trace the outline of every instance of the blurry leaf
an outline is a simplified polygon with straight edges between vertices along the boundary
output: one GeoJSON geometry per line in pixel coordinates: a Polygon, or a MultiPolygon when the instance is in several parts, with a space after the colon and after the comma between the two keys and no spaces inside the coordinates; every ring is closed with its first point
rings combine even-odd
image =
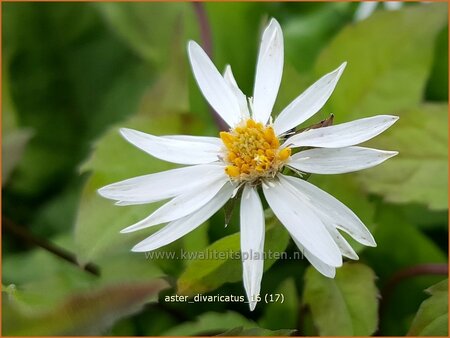
{"type": "Polygon", "coordinates": [[[448,281],[447,279],[425,290],[431,296],[422,303],[418,311],[408,334],[410,336],[448,336],[448,281]]]}
{"type": "Polygon", "coordinates": [[[127,318],[118,321],[115,324],[107,333],[109,336],[136,336],[138,335],[136,326],[133,321],[132,318],[127,318]]]}
{"type": "MultiPolygon", "coordinates": [[[[18,296],[23,304],[27,307],[28,311],[35,313],[46,311],[52,309],[65,298],[69,296],[75,291],[79,291],[88,290],[91,286],[96,277],[48,252],[39,248],[25,252],[7,255],[3,258],[2,267],[2,278],[4,283],[13,283],[19,292],[18,296]],[[42,290],[51,290],[51,292],[42,292],[42,290]]],[[[61,247],[71,250],[69,242],[70,238],[64,237],[59,238],[52,238],[52,242],[61,247]]]]}
{"type": "Polygon", "coordinates": [[[391,276],[400,269],[417,264],[426,263],[442,263],[446,261],[446,256],[433,241],[420,232],[415,226],[404,217],[399,208],[385,204],[381,204],[377,213],[376,221],[378,225],[373,234],[377,242],[377,247],[373,250],[366,250],[365,257],[370,260],[370,266],[376,271],[379,278],[384,279],[391,276]],[[408,245],[402,245],[400,250],[394,250],[396,243],[408,243],[408,245]]]}
{"type": "Polygon", "coordinates": [[[181,20],[185,23],[194,21],[191,3],[174,3],[170,4],[162,3],[97,3],[96,7],[100,12],[113,30],[142,57],[147,60],[159,64],[163,64],[167,62],[167,57],[170,53],[171,44],[171,39],[174,34],[174,29],[181,20]]]}
{"type": "Polygon", "coordinates": [[[17,114],[16,109],[12,101],[10,90],[10,84],[8,64],[9,58],[5,57],[2,66],[2,101],[1,105],[2,109],[2,117],[1,115],[2,123],[2,134],[16,130],[18,127],[17,114]]]}
{"type": "Polygon", "coordinates": [[[119,319],[137,312],[152,298],[168,286],[164,281],[156,281],[148,284],[127,284],[84,293],[71,296],[65,301],[48,312],[36,315],[25,312],[14,300],[4,299],[2,305],[6,310],[3,319],[3,333],[10,335],[99,335],[112,325],[119,319]]]}
{"type": "Polygon", "coordinates": [[[290,17],[283,26],[283,31],[285,38],[286,59],[290,62],[300,71],[308,71],[312,68],[317,56],[321,50],[332,37],[337,34],[344,25],[352,19],[352,13],[350,3],[340,2],[338,3],[330,3],[311,13],[307,13],[301,12],[297,15],[290,17]]]}
{"type": "Polygon", "coordinates": [[[204,249],[209,244],[208,231],[208,226],[201,226],[189,233],[184,237],[183,238],[184,249],[187,251],[199,251],[204,249]]]}
{"type": "Polygon", "coordinates": [[[413,6],[397,11],[379,11],[375,13],[368,19],[348,26],[342,30],[320,56],[315,72],[320,76],[332,70],[344,61],[348,61],[348,65],[329,103],[329,111],[335,113],[338,122],[347,121],[353,118],[381,114],[391,114],[406,108],[415,107],[422,99],[432,62],[435,39],[446,23],[447,17],[447,5],[442,3],[425,6],[413,6]]]}
{"type": "Polygon", "coordinates": [[[15,131],[3,134],[2,141],[2,181],[2,185],[4,185],[10,175],[17,165],[21,159],[26,146],[31,137],[33,133],[30,129],[16,129],[15,131]]]}
{"type": "MultiPolygon", "coordinates": [[[[160,306],[155,304],[154,306],[150,306],[145,309],[140,315],[133,318],[134,328],[139,331],[139,335],[144,336],[159,336],[163,335],[165,331],[170,329],[180,324],[180,322],[185,321],[183,315],[181,318],[170,311],[160,311],[162,310],[160,306]]],[[[176,314],[179,310],[175,308],[175,312],[176,314]]],[[[165,295],[160,295],[161,300],[165,295]]],[[[113,335],[114,330],[111,334],[113,335]]]]}
{"type": "Polygon", "coordinates": [[[275,329],[292,328],[297,327],[300,301],[296,289],[295,282],[291,277],[282,282],[279,286],[272,294],[283,294],[284,302],[279,302],[269,303],[266,305],[264,315],[257,323],[262,327],[270,329],[275,329]]]}
{"type": "Polygon", "coordinates": [[[291,336],[296,330],[283,329],[279,330],[272,331],[267,329],[259,328],[244,329],[243,327],[239,327],[237,328],[231,329],[221,334],[217,335],[218,336],[291,336]]]}
{"type": "Polygon", "coordinates": [[[448,101],[448,24],[440,33],[436,41],[435,49],[434,62],[430,77],[428,80],[426,91],[426,96],[427,100],[434,101],[448,101]]]}
{"type": "Polygon", "coordinates": [[[386,201],[398,203],[422,203],[434,210],[448,209],[448,192],[447,188],[448,174],[448,106],[444,104],[427,104],[416,108],[400,113],[401,119],[388,131],[368,143],[372,147],[399,151],[399,155],[375,168],[358,173],[359,178],[365,189],[370,192],[378,194],[384,197],[386,201]]]}
{"type": "Polygon", "coordinates": [[[39,208],[34,214],[33,220],[28,225],[35,235],[41,237],[50,238],[56,235],[54,234],[69,233],[72,235],[72,229],[75,219],[76,212],[81,193],[82,186],[85,182],[84,177],[78,177],[70,182],[66,187],[66,188],[56,195],[48,198],[42,202],[39,208]]]}
{"type": "Polygon", "coordinates": [[[312,267],[309,268],[305,276],[304,303],[308,305],[313,317],[314,322],[318,330],[320,335],[329,336],[353,335],[360,336],[369,336],[373,334],[377,328],[378,322],[378,291],[375,285],[375,274],[370,268],[362,264],[356,263],[345,263],[341,268],[337,269],[336,277],[332,279],[325,277],[312,267]]]}
{"type": "Polygon", "coordinates": [[[32,130],[28,128],[19,128],[17,118],[16,110],[11,97],[9,86],[8,61],[10,59],[5,57],[5,60],[2,65],[2,70],[3,74],[2,79],[2,153],[2,186],[5,184],[10,175],[21,159],[26,145],[32,135],[32,130]]]}
{"type": "Polygon", "coordinates": [[[235,312],[228,311],[224,313],[209,312],[199,315],[194,322],[186,322],[172,328],[163,333],[164,336],[187,336],[210,335],[218,334],[232,328],[236,327],[251,328],[257,326],[254,322],[235,312]]]}
{"type": "Polygon", "coordinates": [[[443,229],[444,231],[448,231],[448,210],[443,210],[437,211],[428,209],[426,205],[420,204],[407,204],[401,206],[402,211],[410,223],[413,223],[422,229],[425,230],[443,229]]]}
{"type": "MultiPolygon", "coordinates": [[[[242,265],[240,257],[240,234],[236,233],[225,237],[224,237],[212,244],[203,251],[195,253],[197,256],[192,258],[192,260],[179,278],[177,283],[178,287],[178,293],[184,295],[191,295],[197,293],[203,293],[214,290],[228,282],[236,282],[242,280],[242,265]]],[[[272,255],[271,259],[265,259],[264,266],[265,270],[269,269],[276,260],[276,254],[280,253],[285,250],[289,241],[288,233],[281,225],[273,215],[269,218],[266,217],[266,231],[265,252],[267,256],[272,255]]]]}
{"type": "Polygon", "coordinates": [[[165,276],[165,274],[153,262],[146,259],[144,255],[137,256],[130,252],[126,253],[121,253],[96,262],[99,267],[101,272],[100,279],[96,281],[96,285],[111,285],[124,283],[141,282],[150,281],[165,276]]]}

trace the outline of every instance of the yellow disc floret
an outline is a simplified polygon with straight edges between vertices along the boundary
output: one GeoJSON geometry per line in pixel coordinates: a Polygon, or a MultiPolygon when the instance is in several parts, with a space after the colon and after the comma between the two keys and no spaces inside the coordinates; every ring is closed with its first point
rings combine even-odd
{"type": "Polygon", "coordinates": [[[231,179],[242,181],[255,181],[261,178],[270,177],[274,177],[291,155],[291,148],[280,149],[280,143],[271,126],[266,126],[249,119],[229,132],[221,132],[220,136],[226,148],[226,153],[224,160],[228,164],[225,170],[231,179]]]}

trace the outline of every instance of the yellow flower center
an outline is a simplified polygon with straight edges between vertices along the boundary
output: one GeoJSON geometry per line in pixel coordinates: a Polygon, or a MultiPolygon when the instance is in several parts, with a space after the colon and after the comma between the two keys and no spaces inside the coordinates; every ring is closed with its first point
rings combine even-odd
{"type": "Polygon", "coordinates": [[[228,132],[220,132],[220,136],[226,148],[226,154],[224,159],[227,164],[225,171],[231,179],[251,182],[261,178],[272,177],[279,171],[291,154],[291,148],[280,149],[280,143],[271,126],[264,126],[249,118],[247,121],[228,132]]]}

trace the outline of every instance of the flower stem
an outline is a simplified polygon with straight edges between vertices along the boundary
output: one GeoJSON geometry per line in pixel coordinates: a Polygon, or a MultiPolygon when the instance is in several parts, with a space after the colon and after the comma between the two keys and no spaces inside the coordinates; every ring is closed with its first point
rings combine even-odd
{"type": "Polygon", "coordinates": [[[210,58],[212,58],[212,37],[211,30],[206,12],[203,2],[193,2],[194,9],[199,23],[200,29],[201,38],[203,42],[203,46],[205,51],[210,58]]]}
{"type": "MultiPolygon", "coordinates": [[[[198,20],[200,30],[201,40],[202,40],[204,49],[208,56],[212,59],[212,49],[213,51],[212,42],[212,36],[211,29],[205,8],[203,2],[193,2],[194,10],[198,20]]],[[[229,129],[229,128],[223,119],[210,107],[209,110],[212,115],[217,126],[220,131],[225,131],[229,129]]]]}
{"type": "Polygon", "coordinates": [[[100,275],[99,267],[91,263],[89,263],[83,266],[80,266],[74,254],[56,245],[41,238],[36,237],[35,235],[31,233],[25,228],[16,224],[12,221],[6,217],[2,217],[2,224],[10,233],[23,240],[29,244],[39,247],[63,259],[64,260],[73,264],[85,271],[96,276],[100,275]]]}
{"type": "Polygon", "coordinates": [[[428,264],[421,264],[409,267],[398,271],[388,280],[386,284],[383,288],[381,292],[383,303],[385,303],[389,299],[397,285],[404,280],[413,277],[427,275],[448,275],[448,266],[445,264],[436,264],[430,263],[428,264]]]}

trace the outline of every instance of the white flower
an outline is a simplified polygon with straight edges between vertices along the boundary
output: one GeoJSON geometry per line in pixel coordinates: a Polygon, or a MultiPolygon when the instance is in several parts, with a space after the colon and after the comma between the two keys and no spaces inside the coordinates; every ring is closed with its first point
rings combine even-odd
{"type": "MultiPolygon", "coordinates": [[[[364,1],[359,4],[354,16],[354,20],[357,21],[361,21],[366,19],[373,14],[373,13],[380,2],[376,1],[364,1]]],[[[404,4],[400,1],[384,1],[382,3],[385,9],[391,11],[400,9],[403,5],[404,4]]]]}
{"type": "Polygon", "coordinates": [[[129,129],[121,129],[122,135],[132,144],[159,159],[189,166],[129,179],[100,188],[100,195],[117,201],[118,205],[144,204],[169,199],[169,201],[146,218],[124,229],[123,234],[163,223],[167,225],[131,249],[137,252],[155,250],[176,240],[198,227],[220,209],[238,190],[242,189],[240,220],[242,257],[251,254],[250,259],[243,259],[243,282],[252,311],[255,307],[263,272],[263,259],[265,224],[262,204],[258,192],[260,186],[270,207],[312,265],[325,276],[334,277],[336,267],[342,266],[342,256],[358,260],[357,255],[338,230],[342,230],[364,245],[375,246],[375,241],[366,227],[352,211],[332,196],[302,179],[282,174],[281,170],[286,166],[299,173],[338,174],[369,168],[379,164],[398,153],[354,146],[378,135],[392,125],[398,118],[394,116],[375,116],[337,125],[307,130],[296,134],[291,130],[312,116],[322,108],[332,93],[345,67],[345,63],[316,82],[287,106],[272,123],[270,117],[280,84],[283,66],[283,39],[281,27],[273,18],[263,33],[258,59],[253,98],[248,100],[238,87],[229,66],[222,77],[199,45],[191,40],[188,45],[188,52],[194,75],[205,98],[230,127],[229,132],[220,132],[220,138],[191,136],[155,136],[129,129]]]}

